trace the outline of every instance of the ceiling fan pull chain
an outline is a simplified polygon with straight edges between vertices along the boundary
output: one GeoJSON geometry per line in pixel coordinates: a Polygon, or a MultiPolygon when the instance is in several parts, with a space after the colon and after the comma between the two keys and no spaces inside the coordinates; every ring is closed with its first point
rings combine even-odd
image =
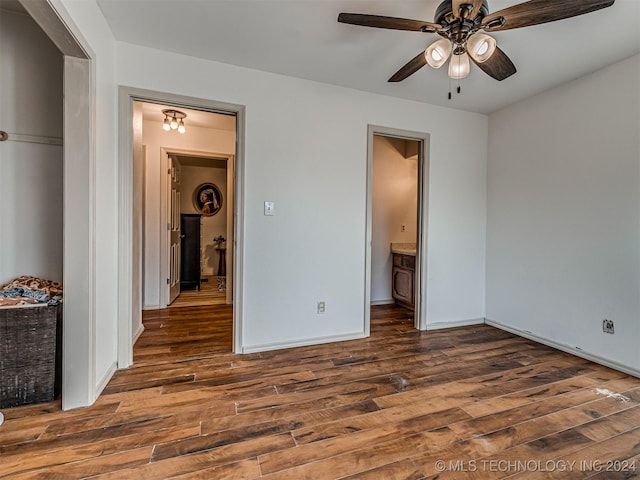
{"type": "Polygon", "coordinates": [[[448,81],[449,85],[448,100],[450,100],[452,99],[451,84],[451,78],[449,78],[448,81]]]}

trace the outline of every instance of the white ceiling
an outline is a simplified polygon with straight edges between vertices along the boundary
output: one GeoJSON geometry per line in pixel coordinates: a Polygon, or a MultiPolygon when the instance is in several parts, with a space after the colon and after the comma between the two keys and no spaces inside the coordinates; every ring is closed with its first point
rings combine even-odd
{"type": "MultiPolygon", "coordinates": [[[[439,36],[420,32],[396,31],[339,24],[336,20],[340,12],[375,14],[432,21],[439,0],[215,0],[98,0],[99,5],[117,40],[231,64],[474,112],[489,113],[512,103],[594,71],[640,52],[640,0],[617,0],[613,6],[593,13],[547,24],[493,33],[499,46],[511,57],[519,72],[502,82],[495,81],[472,64],[471,75],[462,81],[462,93],[447,101],[449,88],[446,68],[435,70],[426,66],[401,83],[387,83],[388,78],[439,36]]],[[[515,4],[517,0],[489,0],[490,13],[515,4]]]]}

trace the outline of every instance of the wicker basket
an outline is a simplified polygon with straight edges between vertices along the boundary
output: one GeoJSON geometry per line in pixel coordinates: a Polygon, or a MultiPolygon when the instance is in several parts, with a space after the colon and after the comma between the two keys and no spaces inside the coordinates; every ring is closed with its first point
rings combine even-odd
{"type": "Polygon", "coordinates": [[[4,408],[33,403],[53,401],[60,389],[61,349],[60,341],[61,333],[62,305],[50,306],[43,304],[0,308],[0,408],[4,408]]]}

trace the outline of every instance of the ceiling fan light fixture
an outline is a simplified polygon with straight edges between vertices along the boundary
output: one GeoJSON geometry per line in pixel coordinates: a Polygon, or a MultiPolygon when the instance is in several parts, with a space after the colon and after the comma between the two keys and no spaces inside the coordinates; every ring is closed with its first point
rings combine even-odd
{"type": "Polygon", "coordinates": [[[469,57],[466,52],[463,52],[458,54],[454,53],[449,63],[449,67],[448,74],[449,78],[454,79],[461,79],[465,78],[469,75],[470,71],[470,62],[469,57]]]}
{"type": "Polygon", "coordinates": [[[425,57],[428,64],[432,67],[437,69],[444,65],[449,57],[451,53],[451,43],[447,38],[443,38],[431,44],[425,51],[425,57]]]}
{"type": "Polygon", "coordinates": [[[467,40],[467,52],[476,62],[483,63],[491,57],[495,51],[497,46],[495,39],[488,35],[480,33],[477,33],[470,36],[467,40]]]}
{"type": "Polygon", "coordinates": [[[488,32],[514,29],[553,22],[586,14],[612,6],[616,0],[530,0],[490,13],[487,0],[442,0],[435,13],[434,22],[378,15],[351,13],[339,13],[337,22],[368,27],[429,33],[436,33],[449,41],[450,47],[448,52],[435,48],[441,41],[435,42],[404,65],[387,80],[391,82],[399,82],[412,75],[427,64],[437,69],[447,61],[445,57],[449,57],[449,78],[454,79],[461,79],[469,75],[470,65],[469,54],[483,72],[496,80],[501,81],[516,73],[516,67],[508,56],[498,47],[490,36],[476,33],[482,30],[488,32]]]}

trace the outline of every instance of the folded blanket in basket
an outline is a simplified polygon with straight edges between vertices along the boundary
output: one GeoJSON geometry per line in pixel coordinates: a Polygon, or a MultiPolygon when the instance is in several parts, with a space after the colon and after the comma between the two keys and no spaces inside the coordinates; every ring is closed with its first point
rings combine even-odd
{"type": "Polygon", "coordinates": [[[0,299],[6,298],[13,299],[25,299],[25,303],[47,303],[50,305],[56,305],[60,303],[62,299],[62,295],[54,295],[53,297],[44,291],[38,290],[32,290],[27,288],[19,287],[6,290],[0,291],[0,299]]]}
{"type": "Polygon", "coordinates": [[[60,283],[29,276],[21,276],[8,283],[0,287],[0,306],[19,305],[38,303],[46,303],[50,305],[57,305],[62,302],[63,296],[63,289],[60,283]]]}

